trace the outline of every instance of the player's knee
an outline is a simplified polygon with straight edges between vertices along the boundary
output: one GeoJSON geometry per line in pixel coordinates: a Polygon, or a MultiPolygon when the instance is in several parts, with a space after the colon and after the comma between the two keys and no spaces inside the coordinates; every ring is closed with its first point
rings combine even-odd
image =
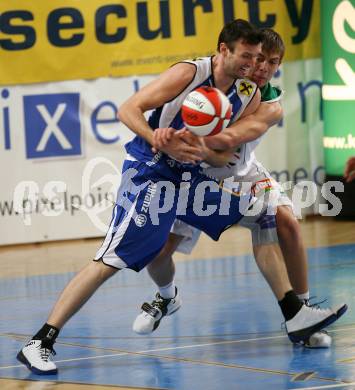
{"type": "Polygon", "coordinates": [[[104,263],[101,258],[101,260],[97,261],[93,261],[91,265],[92,268],[94,273],[95,273],[97,282],[102,283],[112,276],[113,275],[120,269],[116,268],[115,268],[104,263]]]}
{"type": "Polygon", "coordinates": [[[276,219],[277,227],[277,231],[280,236],[280,238],[287,237],[297,238],[300,234],[300,226],[297,220],[290,209],[286,206],[282,206],[277,209],[276,219]]]}
{"type": "Polygon", "coordinates": [[[154,264],[161,263],[165,263],[169,261],[171,262],[172,260],[172,256],[176,250],[183,237],[176,234],[174,234],[170,233],[168,239],[163,247],[151,264],[156,263],[154,264]]]}
{"type": "Polygon", "coordinates": [[[167,266],[169,264],[173,262],[172,257],[172,256],[175,251],[175,246],[171,245],[168,241],[164,246],[157,256],[147,265],[147,267],[149,271],[153,271],[154,269],[159,268],[163,266],[167,266]]]}
{"type": "Polygon", "coordinates": [[[173,261],[169,251],[162,250],[154,259],[154,260],[150,262],[147,266],[148,270],[151,271],[155,269],[160,268],[169,264],[173,261]]]}

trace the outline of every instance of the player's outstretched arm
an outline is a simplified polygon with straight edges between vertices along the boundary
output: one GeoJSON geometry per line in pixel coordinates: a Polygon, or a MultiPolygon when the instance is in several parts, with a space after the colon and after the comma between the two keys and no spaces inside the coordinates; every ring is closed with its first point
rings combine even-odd
{"type": "Polygon", "coordinates": [[[238,145],[253,141],[261,136],[271,127],[276,124],[281,120],[283,115],[283,111],[282,107],[279,102],[270,103],[261,103],[255,113],[246,116],[242,118],[237,122],[232,125],[229,131],[234,133],[233,141],[238,145]]]}
{"type": "Polygon", "coordinates": [[[281,106],[278,102],[270,103],[265,103],[260,104],[255,113],[247,115],[234,123],[226,129],[218,136],[212,137],[205,143],[211,148],[216,149],[235,148],[242,144],[253,141],[262,135],[271,127],[279,122],[284,114],[281,106]],[[213,138],[220,136],[224,136],[223,143],[217,139],[216,142],[213,138]]]}

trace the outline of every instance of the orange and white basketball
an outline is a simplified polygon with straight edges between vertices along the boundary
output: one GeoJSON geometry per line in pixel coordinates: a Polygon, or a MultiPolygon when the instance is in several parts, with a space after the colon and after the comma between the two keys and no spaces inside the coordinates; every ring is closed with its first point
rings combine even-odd
{"type": "Polygon", "coordinates": [[[226,95],[216,88],[205,86],[196,89],[189,93],[184,100],[181,111],[182,113],[182,118],[187,129],[199,136],[210,136],[215,135],[222,131],[229,123],[232,113],[232,107],[226,95]]]}

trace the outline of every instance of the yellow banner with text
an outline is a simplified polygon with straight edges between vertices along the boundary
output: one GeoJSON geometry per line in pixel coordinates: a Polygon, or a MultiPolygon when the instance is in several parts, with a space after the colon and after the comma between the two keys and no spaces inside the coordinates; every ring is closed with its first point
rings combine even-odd
{"type": "Polygon", "coordinates": [[[236,18],[247,19],[256,26],[273,28],[280,33],[286,44],[286,61],[320,57],[319,30],[319,0],[126,0],[119,0],[115,2],[104,0],[38,0],[31,2],[24,0],[12,0],[0,2],[0,84],[6,85],[76,79],[91,79],[100,77],[138,75],[159,73],[178,60],[211,54],[215,51],[218,35],[224,24],[236,18]]]}

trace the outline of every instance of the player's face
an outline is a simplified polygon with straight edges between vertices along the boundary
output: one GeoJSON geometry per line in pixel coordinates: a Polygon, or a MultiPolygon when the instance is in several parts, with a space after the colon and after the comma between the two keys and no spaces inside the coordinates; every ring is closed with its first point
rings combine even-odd
{"type": "Polygon", "coordinates": [[[228,76],[232,78],[240,78],[247,77],[253,70],[256,64],[256,60],[261,53],[261,44],[256,45],[252,45],[245,43],[241,40],[239,40],[234,43],[233,51],[226,47],[224,52],[225,58],[225,71],[228,76]]]}
{"type": "Polygon", "coordinates": [[[258,57],[256,62],[256,66],[250,78],[260,87],[265,86],[272,78],[278,69],[281,62],[281,58],[279,53],[268,53],[262,52],[258,57]]]}

